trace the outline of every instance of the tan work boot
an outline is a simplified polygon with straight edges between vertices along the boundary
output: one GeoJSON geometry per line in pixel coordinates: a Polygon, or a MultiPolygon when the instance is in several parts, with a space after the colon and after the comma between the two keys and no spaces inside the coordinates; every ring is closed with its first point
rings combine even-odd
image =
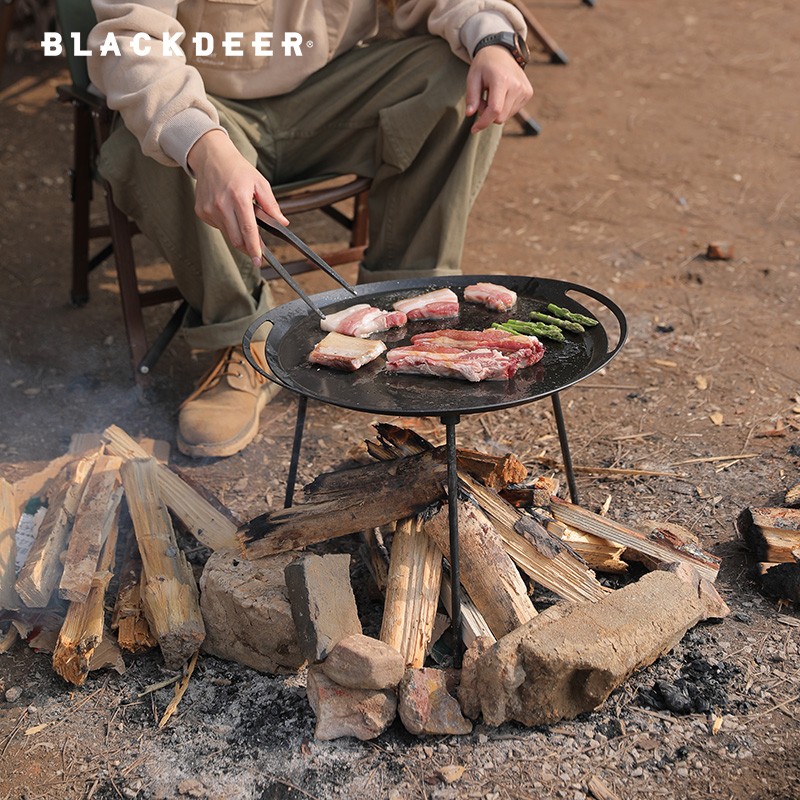
{"type": "MultiPolygon", "coordinates": [[[[180,407],[177,442],[180,452],[193,457],[223,457],[238,453],[252,441],[258,431],[260,414],[264,407],[279,391],[280,387],[259,374],[246,360],[241,345],[225,349],[214,367],[205,375],[197,389],[180,407]]],[[[259,364],[267,370],[263,342],[254,342],[251,349],[259,364]]]]}

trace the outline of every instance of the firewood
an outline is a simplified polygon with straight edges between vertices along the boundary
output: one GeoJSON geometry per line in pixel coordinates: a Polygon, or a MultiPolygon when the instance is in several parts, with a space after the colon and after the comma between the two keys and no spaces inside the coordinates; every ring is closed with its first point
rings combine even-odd
{"type": "MultiPolygon", "coordinates": [[[[486,621],[493,634],[498,639],[534,618],[536,611],[530,599],[525,584],[512,560],[506,552],[501,539],[481,509],[471,503],[459,501],[458,512],[461,582],[486,621]]],[[[441,510],[425,522],[424,530],[449,560],[450,550],[448,515],[444,505],[441,510]]]]}
{"type": "Polygon", "coordinates": [[[60,557],[68,537],[86,480],[98,455],[94,454],[66,464],[60,475],[61,487],[50,501],[47,511],[26,561],[19,573],[16,583],[16,590],[23,603],[30,608],[42,608],[46,606],[61,574],[62,568],[60,557]]]}
{"type": "Polygon", "coordinates": [[[675,543],[666,537],[660,540],[651,540],[640,532],[563,500],[552,498],[550,508],[556,519],[579,530],[622,544],[630,551],[644,555],[663,563],[680,562],[694,568],[703,577],[714,583],[720,567],[720,559],[692,544],[675,543]]]}
{"type": "Polygon", "coordinates": [[[458,448],[457,453],[458,467],[466,472],[489,488],[500,489],[509,485],[521,483],[527,476],[529,470],[513,455],[493,456],[473,450],[458,448]]]}
{"type": "Polygon", "coordinates": [[[800,604],[800,552],[798,552],[797,559],[791,562],[771,563],[762,562],[758,565],[761,589],[763,593],[781,600],[794,602],[800,604]]]}
{"type": "Polygon", "coordinates": [[[0,609],[13,609],[19,607],[20,601],[15,589],[16,571],[15,565],[16,557],[16,526],[18,517],[13,486],[4,479],[0,477],[0,609]]]}
{"type": "Polygon", "coordinates": [[[559,538],[566,543],[591,567],[597,571],[606,573],[619,574],[627,572],[628,564],[620,558],[625,550],[625,546],[617,545],[607,540],[589,533],[582,532],[566,526],[564,533],[559,538]]]}
{"type": "MultiPolygon", "coordinates": [[[[485,620],[467,593],[462,591],[461,596],[462,636],[465,646],[469,648],[478,637],[489,637],[494,642],[495,638],[485,620]]],[[[449,575],[443,573],[440,598],[448,613],[452,615],[451,602],[452,598],[451,589],[452,584],[449,575]]]]}
{"type": "Polygon", "coordinates": [[[60,487],[63,481],[63,471],[71,463],[78,459],[74,454],[67,453],[51,461],[40,471],[15,482],[14,487],[14,493],[18,519],[25,505],[33,498],[40,498],[44,499],[55,483],[60,487]]]}
{"type": "MultiPolygon", "coordinates": [[[[468,449],[458,448],[457,453],[457,466],[490,488],[500,488],[523,481],[527,475],[527,468],[512,454],[495,456],[468,449]]],[[[415,431],[386,423],[379,423],[375,425],[379,438],[378,442],[366,441],[368,452],[377,460],[384,460],[421,453],[433,449],[433,446],[415,431]]]]}
{"type": "Polygon", "coordinates": [[[392,523],[396,520],[414,516],[445,495],[447,468],[441,450],[384,463],[377,463],[319,476],[306,490],[307,503],[256,517],[241,529],[239,536],[245,547],[246,557],[253,559],[306,547],[315,543],[392,523]]]}
{"type": "Polygon", "coordinates": [[[124,489],[144,568],[145,580],[142,598],[149,625],[159,643],[166,665],[170,668],[179,668],[198,650],[205,636],[205,629],[200,610],[198,590],[191,568],[178,545],[169,515],[160,495],[159,474],[160,468],[154,458],[129,460],[121,468],[124,489]]]}
{"type": "MultiPolygon", "coordinates": [[[[236,536],[237,525],[216,508],[165,465],[158,465],[157,478],[160,497],[168,508],[175,514],[198,541],[213,550],[234,548],[238,547],[236,536]]],[[[102,433],[107,452],[125,459],[146,458],[148,453],[117,426],[111,426],[102,433]]]]}
{"type": "Polygon", "coordinates": [[[772,562],[792,562],[796,560],[793,551],[800,551],[800,509],[773,507],[745,508],[739,518],[739,527],[748,545],[759,561],[772,562]]]}
{"type": "Polygon", "coordinates": [[[389,555],[384,543],[380,528],[375,528],[361,532],[363,543],[360,548],[360,553],[379,592],[385,595],[388,586],[389,566],[389,555]]]}
{"type": "Polygon", "coordinates": [[[496,494],[465,476],[460,476],[461,486],[470,494],[489,517],[503,540],[506,550],[518,566],[533,580],[565,599],[577,602],[600,600],[608,591],[598,582],[595,575],[569,546],[550,533],[530,516],[524,515],[496,494]]]}
{"type": "Polygon", "coordinates": [[[550,533],[564,542],[591,567],[598,571],[615,574],[620,574],[627,571],[628,565],[621,557],[625,550],[624,546],[609,541],[600,537],[571,528],[557,521],[549,512],[541,508],[537,508],[530,511],[532,517],[550,533]]]}
{"type": "MultiPolygon", "coordinates": [[[[102,512],[96,520],[104,529],[105,535],[99,558],[95,558],[85,600],[74,600],[70,604],[53,653],[53,668],[64,680],[79,686],[84,683],[88,675],[93,656],[104,637],[104,608],[105,592],[112,577],[118,534],[119,499],[114,503],[103,502],[102,512]]],[[[101,457],[88,481],[84,496],[91,490],[100,489],[103,482],[107,502],[109,489],[112,496],[121,495],[121,487],[117,487],[119,459],[101,457]],[[97,468],[101,467],[97,481],[92,482],[97,468]]],[[[81,517],[76,517],[76,527],[81,517]]]]}
{"type": "Polygon", "coordinates": [[[59,588],[59,597],[75,602],[85,602],[91,590],[101,551],[112,529],[116,527],[119,504],[122,496],[119,473],[122,459],[112,456],[99,456],[86,483],[75,517],[66,552],[62,559],[64,566],[59,588]]]}
{"type": "Polygon", "coordinates": [[[117,640],[121,648],[133,653],[141,652],[156,646],[157,642],[150,630],[142,604],[142,563],[135,535],[131,529],[128,538],[120,572],[119,587],[111,621],[111,629],[117,631],[117,640]]]}
{"type": "Polygon", "coordinates": [[[550,496],[557,494],[560,486],[558,479],[548,476],[540,475],[534,480],[518,486],[512,485],[502,489],[499,493],[501,497],[517,508],[543,507],[549,505],[550,496]]]}
{"type": "Polygon", "coordinates": [[[439,597],[442,568],[442,552],[426,534],[414,517],[398,521],[392,540],[390,564],[380,639],[400,652],[409,668],[422,668],[430,644],[439,597]]]}
{"type": "MultiPolygon", "coordinates": [[[[499,533],[510,556],[527,575],[565,599],[577,601],[601,599],[606,593],[594,575],[573,551],[527,517],[523,517],[517,510],[491,490],[474,481],[464,470],[459,469],[459,480],[461,487],[474,496],[483,510],[490,518],[499,533]]],[[[418,435],[395,426],[377,425],[379,442],[367,442],[369,451],[374,457],[385,460],[426,450],[431,446],[418,435]]]]}
{"type": "Polygon", "coordinates": [[[787,490],[784,501],[786,506],[800,506],[800,483],[787,490]]]}

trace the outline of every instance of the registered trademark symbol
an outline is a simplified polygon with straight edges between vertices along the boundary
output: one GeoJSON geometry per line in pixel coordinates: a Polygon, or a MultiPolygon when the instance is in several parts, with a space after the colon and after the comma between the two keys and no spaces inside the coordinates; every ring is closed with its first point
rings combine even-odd
{"type": "Polygon", "coordinates": [[[309,40],[309,41],[306,42],[306,46],[309,48],[311,48],[314,46],[314,42],[309,40]]]}

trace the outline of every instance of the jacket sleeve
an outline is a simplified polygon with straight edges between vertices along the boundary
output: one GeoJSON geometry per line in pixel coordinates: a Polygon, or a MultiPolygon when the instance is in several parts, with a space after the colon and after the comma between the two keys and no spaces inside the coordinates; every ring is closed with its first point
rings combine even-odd
{"type": "Polygon", "coordinates": [[[119,111],[126,126],[136,136],[145,154],[164,164],[186,168],[186,157],[193,144],[208,131],[221,128],[216,110],[207,98],[202,78],[194,67],[187,64],[184,55],[165,54],[162,41],[165,36],[177,37],[180,45],[186,33],[176,17],[179,0],[150,0],[146,3],[115,0],[91,0],[99,22],[88,36],[88,48],[92,52],[88,65],[90,80],[104,93],[109,108],[119,111]],[[111,52],[101,55],[100,50],[110,33],[116,41],[120,55],[111,52]],[[137,54],[134,50],[134,38],[138,33],[137,46],[140,51],[150,47],[148,55],[137,54]]]}
{"type": "Polygon", "coordinates": [[[527,32],[524,18],[517,8],[503,0],[398,0],[394,19],[396,28],[407,33],[424,30],[447,40],[454,53],[465,61],[471,62],[472,53],[477,43],[485,36],[503,31],[515,31],[524,37],[527,32]]]}

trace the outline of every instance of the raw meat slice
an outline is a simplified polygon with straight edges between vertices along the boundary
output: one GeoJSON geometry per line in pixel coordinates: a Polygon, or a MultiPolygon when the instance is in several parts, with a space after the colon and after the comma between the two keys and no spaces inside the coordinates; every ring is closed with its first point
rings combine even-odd
{"type": "Polygon", "coordinates": [[[335,332],[331,332],[316,345],[308,357],[309,361],[319,365],[326,366],[345,371],[353,372],[378,357],[387,349],[385,343],[379,340],[364,341],[363,339],[349,336],[335,332]]]}
{"type": "Polygon", "coordinates": [[[513,377],[518,368],[518,362],[496,350],[487,348],[468,350],[437,344],[429,346],[425,344],[394,348],[387,353],[387,371],[391,373],[416,374],[430,376],[455,378],[475,382],[486,380],[508,380],[513,377]]]}
{"type": "Polygon", "coordinates": [[[465,288],[464,293],[465,301],[484,305],[491,310],[501,312],[510,310],[515,304],[517,300],[517,293],[501,285],[485,282],[480,282],[465,288]]]}
{"type": "Polygon", "coordinates": [[[406,313],[409,320],[426,319],[438,319],[458,316],[459,311],[458,296],[448,288],[444,288],[396,302],[392,305],[395,310],[406,313]]]}
{"type": "Polygon", "coordinates": [[[391,312],[383,311],[368,304],[357,304],[339,312],[327,315],[320,323],[322,330],[335,332],[356,337],[365,338],[374,333],[381,332],[393,327],[399,327],[406,324],[407,319],[404,313],[395,311],[391,312]]]}
{"type": "Polygon", "coordinates": [[[540,361],[546,351],[537,337],[511,333],[491,328],[483,331],[469,331],[446,329],[418,334],[411,337],[412,344],[423,344],[427,346],[438,345],[453,346],[468,350],[483,348],[495,349],[516,360],[520,368],[530,366],[540,361]]]}

